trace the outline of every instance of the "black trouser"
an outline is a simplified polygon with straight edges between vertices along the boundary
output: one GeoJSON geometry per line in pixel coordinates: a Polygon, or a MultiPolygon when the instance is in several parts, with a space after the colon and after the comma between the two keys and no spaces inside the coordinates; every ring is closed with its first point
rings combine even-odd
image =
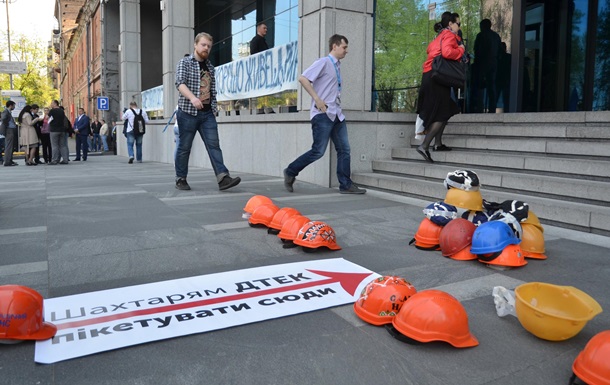
{"type": "Polygon", "coordinates": [[[87,140],[88,136],[87,134],[76,134],[76,158],[74,159],[78,160],[81,159],[81,147],[82,149],[82,154],[83,160],[86,160],[88,155],[88,144],[87,140]]]}
{"type": "Polygon", "coordinates": [[[41,138],[43,154],[44,161],[47,163],[50,163],[52,158],[52,149],[51,145],[50,134],[48,133],[41,133],[41,138]]]}
{"type": "Polygon", "coordinates": [[[5,134],[5,148],[4,165],[10,165],[13,161],[13,157],[14,143],[16,135],[16,129],[7,128],[5,134]]]}

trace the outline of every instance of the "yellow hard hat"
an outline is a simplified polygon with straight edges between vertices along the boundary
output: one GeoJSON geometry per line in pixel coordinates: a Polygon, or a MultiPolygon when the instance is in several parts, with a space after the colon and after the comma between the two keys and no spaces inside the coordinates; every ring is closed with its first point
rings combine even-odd
{"type": "Polygon", "coordinates": [[[461,208],[474,211],[483,211],[482,198],[480,191],[466,191],[459,189],[455,188],[451,188],[447,190],[446,196],[444,200],[445,203],[461,208]]]}
{"type": "Polygon", "coordinates": [[[543,234],[539,227],[538,227],[533,224],[524,223],[521,225],[522,229],[522,240],[520,244],[523,253],[525,258],[540,259],[547,259],[547,256],[544,254],[545,250],[545,243],[543,234]]]}
{"type": "Polygon", "coordinates": [[[525,220],[521,222],[521,225],[526,224],[531,224],[535,226],[541,230],[541,232],[544,232],[544,229],[540,222],[540,221],[536,214],[530,209],[529,211],[528,209],[528,216],[525,220]]]}
{"type": "Polygon", "coordinates": [[[573,337],[583,329],[586,323],[602,311],[601,305],[591,297],[577,288],[569,286],[561,286],[538,282],[532,282],[518,286],[515,290],[516,299],[515,308],[518,320],[525,329],[539,338],[552,341],[562,341],[573,337]]]}

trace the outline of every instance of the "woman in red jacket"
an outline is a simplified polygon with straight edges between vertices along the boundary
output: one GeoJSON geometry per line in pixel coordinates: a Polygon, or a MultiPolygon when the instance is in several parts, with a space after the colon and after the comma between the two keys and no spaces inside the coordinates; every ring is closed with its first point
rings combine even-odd
{"type": "Polygon", "coordinates": [[[440,84],[431,79],[432,62],[435,57],[442,54],[444,58],[451,60],[461,60],[464,53],[464,47],[457,34],[460,26],[457,17],[446,11],[442,16],[441,22],[435,24],[435,31],[440,33],[429,45],[427,49],[427,59],[423,66],[423,72],[418,101],[418,114],[424,123],[426,135],[421,145],[417,147],[417,151],[426,161],[433,163],[429,150],[430,142],[435,138],[435,145],[442,150],[448,148],[441,143],[441,137],[445,126],[450,118],[459,112],[459,107],[451,97],[451,88],[440,84]],[[442,53],[441,50],[441,40],[442,42],[442,53]]]}

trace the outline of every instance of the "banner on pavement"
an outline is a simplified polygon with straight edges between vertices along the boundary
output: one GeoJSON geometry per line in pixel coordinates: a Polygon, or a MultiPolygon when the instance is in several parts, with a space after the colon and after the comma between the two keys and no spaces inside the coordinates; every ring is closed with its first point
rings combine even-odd
{"type": "Polygon", "coordinates": [[[159,282],[48,299],[44,301],[45,321],[54,323],[58,329],[57,334],[51,339],[36,342],[35,361],[46,364],[153,341],[227,328],[346,304],[355,302],[364,286],[379,275],[358,265],[340,258],[268,266],[159,282]]]}
{"type": "Polygon", "coordinates": [[[277,47],[216,67],[215,73],[217,96],[218,101],[234,100],[251,98],[273,94],[287,90],[296,90],[298,85],[298,46],[296,41],[285,45],[277,47]]]}

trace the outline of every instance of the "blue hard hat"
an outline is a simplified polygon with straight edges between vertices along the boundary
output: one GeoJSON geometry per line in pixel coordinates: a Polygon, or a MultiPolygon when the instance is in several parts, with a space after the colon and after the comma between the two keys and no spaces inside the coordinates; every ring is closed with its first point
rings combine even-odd
{"type": "Polygon", "coordinates": [[[423,210],[423,212],[427,218],[431,220],[434,223],[440,226],[444,226],[452,220],[458,217],[457,210],[455,206],[448,204],[442,201],[438,201],[430,204],[423,210]]]}
{"type": "Polygon", "coordinates": [[[508,224],[500,221],[489,221],[478,226],[474,233],[472,242],[471,253],[480,255],[485,254],[500,252],[507,246],[513,244],[519,244],[520,241],[508,224]]]}

